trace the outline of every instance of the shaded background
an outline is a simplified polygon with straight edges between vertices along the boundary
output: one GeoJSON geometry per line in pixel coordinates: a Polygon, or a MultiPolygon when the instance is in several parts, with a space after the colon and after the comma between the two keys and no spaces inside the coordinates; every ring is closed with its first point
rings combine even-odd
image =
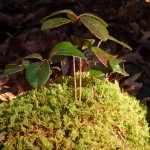
{"type": "MultiPolygon", "coordinates": [[[[0,75],[1,73],[0,82],[0,90],[10,94],[0,95],[0,99],[4,96],[4,101],[10,100],[14,96],[26,90],[30,89],[30,87],[27,83],[23,72],[22,72],[3,79],[2,75],[6,65],[12,63],[17,59],[21,58],[29,54],[34,53],[39,53],[46,58],[51,49],[56,43],[64,40],[68,40],[71,33],[71,29],[69,24],[64,26],[42,32],[40,29],[41,25],[40,23],[40,19],[56,11],[64,9],[70,9],[78,15],[86,12],[94,14],[104,19],[109,25],[108,29],[111,35],[124,42],[128,44],[134,49],[130,52],[119,45],[113,42],[107,42],[107,44],[102,44],[102,48],[106,51],[119,57],[126,60],[125,66],[125,70],[129,73],[130,76],[121,80],[120,81],[120,85],[123,89],[125,91],[135,96],[139,99],[150,105],[150,18],[149,20],[150,12],[150,1],[146,0],[76,0],[5,0],[0,0],[0,75]]],[[[91,37],[91,33],[81,26],[79,29],[83,36],[89,38],[91,37]]],[[[116,75],[109,77],[112,81],[118,78],[116,75]]]]}

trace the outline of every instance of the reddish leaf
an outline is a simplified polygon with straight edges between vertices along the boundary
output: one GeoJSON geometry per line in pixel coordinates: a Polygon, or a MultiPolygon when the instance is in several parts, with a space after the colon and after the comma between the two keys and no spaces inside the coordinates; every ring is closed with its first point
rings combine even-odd
{"type": "Polygon", "coordinates": [[[67,9],[59,11],[58,11],[51,14],[41,19],[41,23],[42,23],[48,19],[48,18],[58,15],[65,13],[67,14],[68,18],[72,20],[72,21],[76,21],[78,18],[71,10],[67,9]]]}
{"type": "Polygon", "coordinates": [[[108,32],[106,28],[101,22],[94,18],[88,16],[84,16],[84,15],[80,17],[81,22],[93,33],[96,37],[104,41],[106,41],[109,37],[109,36],[108,32]]]}
{"type": "Polygon", "coordinates": [[[92,14],[88,13],[83,13],[85,14],[80,15],[80,18],[82,16],[86,16],[91,17],[97,20],[102,23],[105,27],[108,27],[108,24],[102,19],[92,14]]]}
{"type": "Polygon", "coordinates": [[[115,57],[102,50],[101,48],[97,47],[91,47],[92,52],[96,55],[99,60],[106,66],[107,66],[108,59],[109,60],[116,58],[115,57]]]}
{"type": "Polygon", "coordinates": [[[41,29],[42,31],[53,28],[60,26],[64,24],[70,23],[71,21],[71,20],[66,18],[62,18],[58,17],[60,18],[55,18],[47,20],[43,23],[41,29]]]}

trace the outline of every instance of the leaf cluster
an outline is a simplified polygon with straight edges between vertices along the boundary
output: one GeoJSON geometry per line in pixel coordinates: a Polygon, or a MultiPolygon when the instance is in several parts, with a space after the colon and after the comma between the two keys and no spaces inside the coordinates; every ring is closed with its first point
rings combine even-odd
{"type": "MultiPolygon", "coordinates": [[[[35,53],[18,60],[13,64],[9,64],[6,68],[4,74],[8,75],[21,71],[25,69],[26,70],[25,72],[26,78],[30,85],[34,88],[38,88],[44,84],[48,79],[50,77],[51,71],[51,65],[52,63],[56,63],[62,60],[67,56],[69,56],[78,57],[83,59],[87,59],[83,53],[82,54],[81,50],[90,49],[94,54],[104,65],[104,66],[108,68],[104,70],[101,68],[97,69],[93,68],[90,72],[92,76],[100,76],[104,74],[112,69],[115,72],[122,73],[120,74],[126,75],[128,74],[124,71],[123,60],[117,59],[116,56],[113,56],[109,54],[97,46],[97,47],[93,46],[93,45],[95,41],[94,39],[85,39],[81,41],[81,38],[78,37],[74,35],[72,35],[72,43],[69,41],[62,41],[54,46],[52,50],[50,50],[49,56],[45,59],[39,54],[35,53]]],[[[104,20],[92,14],[86,13],[82,14],[78,16],[73,12],[70,10],[66,9],[64,10],[58,11],[51,14],[40,20],[42,24],[41,29],[42,31],[60,26],[68,23],[72,23],[75,29],[76,27],[77,29],[77,25],[79,22],[81,23],[93,34],[101,41],[99,42],[106,42],[107,40],[111,40],[118,43],[119,44],[130,50],[132,50],[132,48],[126,44],[120,41],[109,35],[109,33],[107,29],[108,25],[104,20]],[[60,17],[65,14],[67,16],[65,17],[60,17]]]]}

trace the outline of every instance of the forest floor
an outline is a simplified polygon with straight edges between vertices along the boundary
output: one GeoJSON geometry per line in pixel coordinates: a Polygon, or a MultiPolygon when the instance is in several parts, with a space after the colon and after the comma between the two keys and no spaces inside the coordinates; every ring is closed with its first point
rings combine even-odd
{"type": "MultiPolygon", "coordinates": [[[[3,77],[3,73],[6,65],[12,63],[16,60],[32,53],[40,53],[45,58],[55,44],[60,41],[66,40],[71,33],[71,30],[68,25],[55,29],[42,32],[40,28],[41,26],[40,19],[47,15],[59,10],[65,9],[69,9],[73,11],[77,14],[87,13],[92,13],[104,19],[109,25],[108,29],[111,35],[129,45],[133,48],[132,52],[125,49],[113,42],[107,42],[107,44],[102,44],[103,49],[111,54],[116,55],[120,58],[126,60],[125,65],[125,69],[129,75],[129,77],[125,77],[120,80],[120,86],[126,91],[130,94],[134,95],[139,99],[144,102],[150,107],[150,18],[149,20],[150,12],[150,2],[145,0],[129,0],[125,1],[115,0],[116,1],[108,0],[103,1],[95,0],[58,0],[57,2],[52,0],[35,0],[31,1],[25,0],[8,0],[6,1],[0,1],[0,91],[1,89],[0,97],[0,101],[8,101],[12,99],[21,93],[27,90],[31,89],[26,80],[23,72],[7,77],[3,77]]],[[[111,81],[119,79],[119,75],[115,74],[109,77],[111,81]]],[[[85,37],[89,37],[90,33],[85,31],[81,26],[81,31],[85,37]]],[[[69,63],[66,73],[68,73],[71,67],[69,63]]]]}

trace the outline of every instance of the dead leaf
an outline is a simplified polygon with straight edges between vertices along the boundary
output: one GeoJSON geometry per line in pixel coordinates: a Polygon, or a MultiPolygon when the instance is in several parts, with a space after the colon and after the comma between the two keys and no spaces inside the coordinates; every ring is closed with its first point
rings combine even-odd
{"type": "Polygon", "coordinates": [[[143,86],[140,90],[137,96],[137,98],[142,99],[147,98],[145,97],[150,97],[150,88],[147,86],[143,86]]]}
{"type": "Polygon", "coordinates": [[[142,101],[146,103],[148,103],[146,102],[150,103],[150,97],[147,97],[142,100],[142,101]]]}
{"type": "Polygon", "coordinates": [[[125,85],[132,86],[139,77],[141,76],[142,72],[138,73],[137,73],[133,75],[133,76],[125,80],[122,85],[125,85]]]}
{"type": "Polygon", "coordinates": [[[5,136],[1,133],[0,134],[0,141],[4,141],[5,140],[5,136]]]}
{"type": "Polygon", "coordinates": [[[142,87],[143,87],[143,83],[136,82],[136,80],[138,80],[141,75],[141,71],[140,73],[137,73],[135,74],[131,77],[125,80],[121,85],[125,92],[129,92],[128,93],[133,95],[136,96],[139,92],[142,87]]]}
{"type": "Polygon", "coordinates": [[[137,52],[133,53],[127,54],[121,57],[120,58],[127,61],[127,62],[131,62],[138,61],[144,63],[146,62],[143,61],[143,57],[137,52]]]}
{"type": "Polygon", "coordinates": [[[16,97],[13,93],[9,92],[7,92],[5,93],[0,95],[0,101],[9,101],[16,98],[16,97]]]}
{"type": "Polygon", "coordinates": [[[137,42],[141,44],[141,46],[142,46],[149,50],[150,50],[150,41],[146,39],[142,39],[137,42]]]}
{"type": "Polygon", "coordinates": [[[146,31],[141,30],[142,35],[141,40],[143,39],[144,40],[149,38],[150,36],[150,31],[144,32],[146,31]]]}
{"type": "Polygon", "coordinates": [[[61,63],[61,67],[62,75],[66,75],[68,72],[70,67],[69,62],[67,58],[66,58],[62,60],[61,63]]]}

